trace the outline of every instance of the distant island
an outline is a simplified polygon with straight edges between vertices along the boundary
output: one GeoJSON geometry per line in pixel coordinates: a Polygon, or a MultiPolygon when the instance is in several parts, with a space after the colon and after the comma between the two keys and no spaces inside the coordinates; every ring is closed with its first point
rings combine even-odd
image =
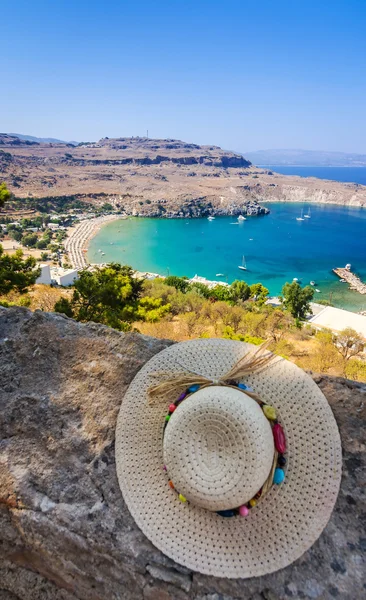
{"type": "Polygon", "coordinates": [[[45,138],[32,136],[23,134],[13,133],[9,133],[8,135],[19,139],[23,141],[35,142],[36,143],[55,143],[68,144],[77,145],[78,143],[79,142],[73,141],[68,142],[55,138],[45,138]]]}
{"type": "Polygon", "coordinates": [[[300,149],[271,149],[269,150],[264,150],[244,152],[245,157],[249,159],[254,164],[258,166],[307,166],[311,167],[318,166],[325,167],[329,166],[338,167],[366,167],[366,154],[360,154],[340,152],[304,150],[300,149]]]}

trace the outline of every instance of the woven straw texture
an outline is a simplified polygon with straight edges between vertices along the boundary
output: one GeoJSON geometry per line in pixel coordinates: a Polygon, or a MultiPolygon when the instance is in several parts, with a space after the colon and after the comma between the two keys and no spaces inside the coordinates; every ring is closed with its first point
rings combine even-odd
{"type": "Polygon", "coordinates": [[[256,401],[240,391],[231,388],[213,386],[198,391],[184,401],[171,417],[164,434],[163,461],[176,488],[183,496],[196,505],[212,511],[223,510],[239,506],[249,501],[260,489],[268,477],[272,466],[274,450],[273,435],[270,425],[256,401]]]}
{"type": "MultiPolygon", "coordinates": [[[[341,445],[337,425],[327,401],[312,379],[292,363],[279,359],[261,371],[248,376],[245,380],[264,401],[276,408],[286,436],[287,448],[286,480],[281,486],[274,486],[246,517],[225,518],[191,503],[181,503],[175,491],[169,488],[166,473],[161,469],[164,463],[163,432],[167,405],[157,403],[152,406],[148,404],[147,390],[151,382],[150,374],[165,371],[173,373],[188,369],[213,379],[219,379],[245,354],[253,348],[248,344],[227,340],[203,339],[185,342],[171,346],[151,359],[140,371],[131,384],[122,402],[116,429],[116,458],[118,479],[126,504],[138,525],[155,546],[177,562],[195,571],[220,577],[245,578],[264,575],[282,568],[299,558],[317,539],[328,522],[338,493],[341,476],[341,445]]],[[[174,454],[169,452],[173,468],[178,464],[174,454]]],[[[201,502],[206,503],[208,486],[203,491],[201,502]]],[[[189,397],[176,411],[176,420],[185,403],[190,402],[189,397]]],[[[177,433],[187,440],[182,428],[177,425],[177,433]]],[[[197,466],[192,466],[192,473],[197,473],[197,466]]],[[[200,488],[196,484],[195,494],[200,493],[200,488]]],[[[198,392],[191,397],[199,399],[198,392]]],[[[221,404],[218,397],[215,408],[221,404]]],[[[206,440],[209,444],[208,426],[206,440]]]]}

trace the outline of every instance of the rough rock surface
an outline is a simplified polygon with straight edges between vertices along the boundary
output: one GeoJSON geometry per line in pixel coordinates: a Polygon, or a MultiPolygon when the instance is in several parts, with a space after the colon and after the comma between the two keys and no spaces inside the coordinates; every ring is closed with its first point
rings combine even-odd
{"type": "Polygon", "coordinates": [[[364,489],[362,479],[365,472],[365,413],[366,387],[346,380],[321,377],[315,378],[331,404],[341,431],[344,454],[343,481],[336,508],[328,525],[318,542],[293,565],[269,576],[247,580],[228,580],[200,575],[176,564],[152,546],[135,524],[124,503],[116,478],[114,444],[116,418],[125,389],[139,368],[153,355],[172,343],[134,334],[122,334],[101,326],[77,324],[63,316],[17,309],[0,309],[1,396],[0,403],[0,516],[0,600],[256,600],[318,599],[343,598],[357,600],[366,597],[365,571],[361,556],[366,547],[364,489]]]}

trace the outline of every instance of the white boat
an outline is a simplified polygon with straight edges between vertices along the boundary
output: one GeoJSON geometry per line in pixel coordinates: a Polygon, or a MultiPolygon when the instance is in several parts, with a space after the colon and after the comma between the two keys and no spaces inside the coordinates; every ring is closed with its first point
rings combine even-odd
{"type": "Polygon", "coordinates": [[[98,249],[98,252],[102,252],[102,250],[100,249],[98,249]]]}
{"type": "Polygon", "coordinates": [[[216,276],[217,277],[224,277],[225,275],[221,273],[217,273],[216,276]]]}
{"type": "Polygon", "coordinates": [[[319,289],[315,289],[315,290],[317,293],[321,293],[321,292],[319,289]]]}
{"type": "Polygon", "coordinates": [[[245,221],[246,219],[244,216],[240,215],[238,217],[238,221],[245,221]]]}
{"type": "Polygon", "coordinates": [[[346,282],[346,280],[342,278],[341,280],[340,278],[340,282],[346,282]]]}
{"type": "Polygon", "coordinates": [[[208,220],[211,221],[215,220],[215,217],[211,216],[210,217],[209,215],[208,220]]]}
{"type": "Polygon", "coordinates": [[[310,219],[311,217],[311,211],[309,206],[308,211],[308,213],[304,215],[304,218],[310,219]]]}
{"type": "Polygon", "coordinates": [[[294,279],[293,277],[293,281],[295,282],[298,282],[299,280],[299,279],[295,277],[294,279]]]}
{"type": "Polygon", "coordinates": [[[304,221],[303,214],[303,208],[301,211],[301,217],[297,217],[296,220],[299,221],[304,221]]]}
{"type": "Polygon", "coordinates": [[[238,268],[242,270],[247,270],[246,261],[245,262],[245,257],[243,254],[242,261],[242,265],[239,265],[238,268]]]}
{"type": "Polygon", "coordinates": [[[104,256],[106,254],[103,252],[101,252],[101,255],[104,256]]]}
{"type": "Polygon", "coordinates": [[[312,280],[311,282],[310,280],[310,285],[315,286],[316,282],[312,280]]]}

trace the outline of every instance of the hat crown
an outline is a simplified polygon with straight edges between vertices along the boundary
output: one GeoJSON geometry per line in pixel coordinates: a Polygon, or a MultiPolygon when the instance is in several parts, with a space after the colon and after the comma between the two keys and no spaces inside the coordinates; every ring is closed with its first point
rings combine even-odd
{"type": "Polygon", "coordinates": [[[226,386],[209,386],[198,391],[183,401],[172,415],[165,431],[163,447],[165,465],[176,489],[191,502],[197,506],[213,511],[231,509],[246,503],[259,491],[268,477],[273,462],[274,446],[271,427],[257,402],[241,391],[226,386]]]}

